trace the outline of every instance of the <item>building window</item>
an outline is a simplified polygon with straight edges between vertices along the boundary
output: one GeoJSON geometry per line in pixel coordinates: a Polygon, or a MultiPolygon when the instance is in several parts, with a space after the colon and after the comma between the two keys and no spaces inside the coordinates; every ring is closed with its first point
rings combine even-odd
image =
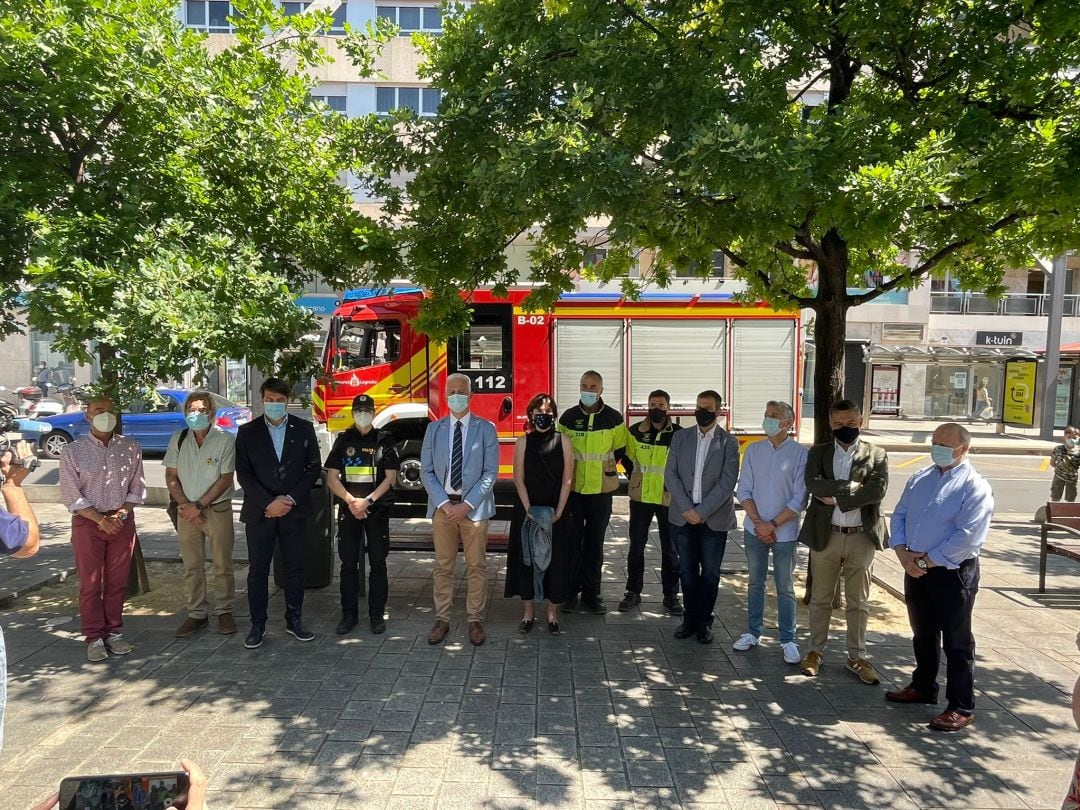
{"type": "MultiPolygon", "coordinates": [[[[710,272],[707,277],[714,278],[726,278],[726,257],[722,251],[714,251],[711,259],[710,272]]],[[[692,261],[686,268],[680,269],[675,269],[673,278],[700,278],[699,265],[697,261],[692,261]]]]}
{"type": "Polygon", "coordinates": [[[313,102],[320,102],[326,105],[332,111],[344,114],[346,111],[346,96],[340,95],[311,95],[310,98],[313,102]]]}
{"type": "MultiPolygon", "coordinates": [[[[333,23],[328,33],[332,35],[343,35],[345,32],[347,2],[343,0],[333,13],[333,23]]],[[[302,13],[311,5],[310,0],[288,0],[281,3],[282,10],[286,16],[291,16],[302,13]]]]}
{"type": "Polygon", "coordinates": [[[431,88],[409,87],[379,86],[376,90],[376,112],[381,115],[388,115],[399,109],[407,109],[422,117],[431,117],[437,114],[441,96],[441,90],[431,88]]]}
{"type": "Polygon", "coordinates": [[[582,264],[583,268],[595,267],[606,258],[608,254],[608,250],[603,248],[587,248],[584,254],[582,264]]]}
{"type": "Polygon", "coordinates": [[[441,10],[437,7],[401,6],[384,6],[380,5],[375,7],[378,18],[385,19],[398,26],[398,36],[408,36],[416,32],[430,32],[437,33],[442,31],[442,19],[441,10]]]}
{"type": "Polygon", "coordinates": [[[229,33],[234,30],[229,22],[229,18],[238,16],[227,0],[185,0],[185,25],[190,28],[210,33],[229,33]]]}

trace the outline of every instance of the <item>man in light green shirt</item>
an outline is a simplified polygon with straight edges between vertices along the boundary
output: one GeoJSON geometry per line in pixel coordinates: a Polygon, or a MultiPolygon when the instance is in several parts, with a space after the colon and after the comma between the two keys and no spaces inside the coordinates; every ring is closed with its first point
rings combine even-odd
{"type": "Polygon", "coordinates": [[[236,633],[236,625],[232,615],[232,604],[235,594],[233,567],[234,528],[231,500],[234,494],[235,436],[214,425],[215,405],[209,392],[195,391],[188,396],[184,405],[186,428],[174,433],[165,456],[166,481],[171,496],[178,506],[177,531],[188,593],[187,617],[176,631],[176,637],[186,637],[208,625],[210,614],[217,617],[221,634],[236,633]],[[214,570],[213,605],[208,597],[205,570],[205,544],[208,540],[214,570]]]}

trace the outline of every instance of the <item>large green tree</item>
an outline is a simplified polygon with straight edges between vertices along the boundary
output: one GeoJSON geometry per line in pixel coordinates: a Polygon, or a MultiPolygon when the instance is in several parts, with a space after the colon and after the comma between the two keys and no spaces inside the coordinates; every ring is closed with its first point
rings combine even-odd
{"type": "MultiPolygon", "coordinates": [[[[613,0],[488,0],[447,19],[442,37],[425,40],[431,80],[445,92],[438,120],[413,122],[403,167],[418,172],[408,189],[411,211],[408,237],[412,275],[437,293],[421,323],[436,335],[455,332],[466,315],[455,290],[483,283],[512,284],[518,274],[505,262],[503,248],[521,234],[533,239],[534,304],[545,307],[572,284],[567,269],[581,267],[586,243],[580,238],[592,218],[603,218],[607,259],[593,271],[602,279],[622,278],[639,250],[654,256],[647,283],[665,285],[675,268],[708,267],[713,250],[722,250],[753,298],[814,311],[816,435],[828,437],[827,408],[841,395],[846,312],[890,290],[913,288],[932,272],[950,269],[966,288],[1000,293],[1003,267],[1073,243],[1080,162],[1080,95],[1072,66],[1080,64],[1080,12],[1071,0],[868,0],[613,0]],[[884,281],[860,293],[868,274],[884,281]],[[816,287],[808,284],[808,267],[816,267],[816,287]]],[[[626,281],[632,295],[640,282],[626,281]]]]}
{"type": "MultiPolygon", "coordinates": [[[[21,311],[34,328],[56,334],[55,347],[86,363],[95,347],[106,383],[126,396],[143,387],[229,357],[241,357],[295,379],[310,372],[313,346],[300,338],[315,327],[313,317],[293,303],[305,283],[319,276],[336,288],[355,282],[368,262],[393,268],[397,255],[389,229],[358,214],[351,193],[340,181],[343,167],[364,164],[358,152],[382,124],[372,119],[347,119],[310,100],[314,73],[328,58],[317,38],[330,25],[330,14],[316,13],[286,19],[270,0],[234,0],[236,37],[227,48],[208,48],[205,36],[180,26],[175,0],[0,0],[0,304],[3,332],[12,330],[21,311]]],[[[371,70],[371,50],[359,33],[346,39],[346,47],[363,70],[371,70]]]]}

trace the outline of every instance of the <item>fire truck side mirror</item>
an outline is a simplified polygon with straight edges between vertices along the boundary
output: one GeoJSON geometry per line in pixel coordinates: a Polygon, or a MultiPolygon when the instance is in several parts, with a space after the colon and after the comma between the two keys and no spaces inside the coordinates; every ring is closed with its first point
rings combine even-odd
{"type": "Polygon", "coordinates": [[[499,419],[503,419],[512,413],[513,405],[511,397],[507,396],[502,401],[499,412],[499,419]]]}

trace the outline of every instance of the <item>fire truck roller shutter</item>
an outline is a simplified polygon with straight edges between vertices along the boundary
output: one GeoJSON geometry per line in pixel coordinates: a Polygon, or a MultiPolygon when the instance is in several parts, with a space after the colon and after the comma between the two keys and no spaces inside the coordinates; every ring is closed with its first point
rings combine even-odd
{"type": "Polygon", "coordinates": [[[794,375],[796,346],[795,321],[788,319],[766,320],[748,320],[733,321],[734,369],[731,400],[732,428],[759,431],[766,403],[771,400],[780,400],[794,404],[794,375]]]}
{"type": "Polygon", "coordinates": [[[630,321],[630,370],[631,382],[630,406],[642,408],[647,407],[649,393],[659,388],[670,393],[672,407],[695,409],[697,395],[703,388],[726,389],[728,320],[724,319],[700,320],[638,320],[630,321]]]}
{"type": "Polygon", "coordinates": [[[580,377],[585,371],[595,370],[603,376],[604,385],[603,400],[620,413],[625,413],[623,369],[624,371],[624,322],[620,319],[576,320],[561,319],[556,322],[556,386],[555,397],[560,409],[564,411],[579,401],[580,377]]]}

